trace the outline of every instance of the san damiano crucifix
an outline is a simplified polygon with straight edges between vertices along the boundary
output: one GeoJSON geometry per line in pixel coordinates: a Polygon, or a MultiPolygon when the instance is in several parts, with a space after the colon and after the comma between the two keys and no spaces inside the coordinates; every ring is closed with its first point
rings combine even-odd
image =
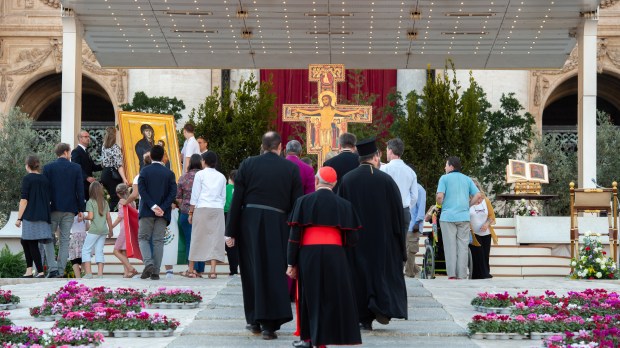
{"type": "Polygon", "coordinates": [[[329,151],[337,151],[339,146],[338,141],[340,134],[347,132],[347,126],[348,122],[363,123],[372,123],[372,106],[354,105],[337,105],[337,83],[345,81],[345,70],[343,64],[310,64],[309,69],[309,81],[318,83],[318,104],[283,104],[283,122],[293,122],[306,121],[306,141],[307,153],[318,155],[318,167],[321,167],[329,151]]]}

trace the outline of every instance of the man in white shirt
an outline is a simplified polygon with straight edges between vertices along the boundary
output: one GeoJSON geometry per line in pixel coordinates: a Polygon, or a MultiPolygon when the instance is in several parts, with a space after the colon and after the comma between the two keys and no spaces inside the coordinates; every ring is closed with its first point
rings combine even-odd
{"type": "MultiPolygon", "coordinates": [[[[395,138],[388,141],[387,146],[387,159],[389,163],[381,166],[380,169],[391,176],[396,183],[400,191],[403,205],[404,223],[405,228],[407,229],[411,221],[410,209],[413,209],[416,205],[418,198],[417,176],[413,169],[404,162],[401,158],[404,151],[404,144],[402,140],[398,138],[395,138]]],[[[403,233],[407,233],[406,229],[403,233]]]]}
{"type": "Polygon", "coordinates": [[[188,167],[189,167],[190,157],[194,154],[201,154],[200,147],[197,141],[194,136],[194,125],[190,123],[186,123],[183,128],[183,134],[186,140],[181,151],[183,164],[183,174],[187,173],[188,167]]]}

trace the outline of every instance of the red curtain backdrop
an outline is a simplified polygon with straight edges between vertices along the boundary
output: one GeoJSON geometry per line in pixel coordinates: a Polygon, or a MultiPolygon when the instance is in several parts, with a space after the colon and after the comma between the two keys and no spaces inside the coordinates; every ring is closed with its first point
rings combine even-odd
{"type": "MultiPolygon", "coordinates": [[[[311,104],[313,99],[317,101],[317,86],[315,82],[309,82],[308,77],[308,70],[304,69],[260,69],[260,81],[262,82],[271,79],[273,83],[273,91],[276,96],[276,109],[277,113],[276,124],[276,129],[281,135],[284,142],[288,141],[290,136],[305,145],[305,135],[301,134],[293,134],[294,130],[291,122],[282,122],[282,104],[311,104]]],[[[349,100],[356,94],[362,93],[376,95],[377,98],[373,104],[373,113],[381,109],[387,102],[387,97],[390,92],[396,88],[397,76],[397,70],[392,69],[388,70],[363,70],[359,71],[363,77],[365,82],[361,88],[351,87],[349,84],[349,73],[348,69],[345,74],[348,78],[338,85],[338,103],[340,103],[341,96],[349,100]]]]}

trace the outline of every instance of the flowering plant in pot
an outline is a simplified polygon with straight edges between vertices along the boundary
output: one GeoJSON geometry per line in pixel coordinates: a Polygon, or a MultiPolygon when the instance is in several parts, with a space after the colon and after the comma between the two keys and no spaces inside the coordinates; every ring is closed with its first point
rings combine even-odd
{"type": "Polygon", "coordinates": [[[158,313],[150,314],[146,312],[135,313],[131,312],[126,312],[122,320],[123,325],[126,325],[126,330],[132,329],[139,330],[175,330],[179,326],[179,322],[175,319],[171,319],[164,315],[158,313]]]}
{"type": "Polygon", "coordinates": [[[615,348],[620,346],[620,328],[616,327],[609,328],[597,329],[591,331],[581,330],[575,334],[571,332],[567,332],[563,335],[552,336],[543,341],[544,347],[553,348],[582,347],[590,347],[615,348]]]}
{"type": "Polygon", "coordinates": [[[47,295],[42,305],[30,309],[30,316],[37,317],[57,315],[62,315],[66,313],[78,311],[87,311],[96,307],[112,307],[122,311],[137,311],[141,310],[141,303],[145,293],[130,289],[121,288],[116,290],[104,287],[99,287],[91,288],[79,283],[75,281],[71,281],[54,293],[47,295]]]}
{"type": "Polygon", "coordinates": [[[73,328],[52,328],[51,332],[44,334],[41,338],[41,344],[46,347],[54,347],[66,345],[75,346],[99,346],[104,341],[102,333],[94,332],[85,329],[73,328]]]}
{"type": "Polygon", "coordinates": [[[571,265],[574,269],[571,278],[576,279],[618,279],[618,273],[617,266],[613,260],[607,257],[600,240],[601,234],[589,231],[585,233],[582,245],[580,248],[579,256],[571,260],[571,265]]]}
{"type": "Polygon", "coordinates": [[[11,320],[7,318],[10,313],[9,312],[1,311],[0,314],[0,326],[9,326],[13,324],[11,320]]]}
{"type": "Polygon", "coordinates": [[[468,329],[470,334],[481,333],[496,333],[505,332],[504,329],[506,325],[503,323],[510,321],[510,317],[507,315],[500,315],[493,313],[488,313],[485,315],[474,315],[471,322],[468,325],[468,329]]]}
{"type": "Polygon", "coordinates": [[[501,293],[490,293],[485,292],[481,293],[478,293],[478,296],[471,300],[471,306],[478,306],[490,308],[506,308],[511,306],[512,304],[511,296],[507,292],[501,293]]]}
{"type": "Polygon", "coordinates": [[[4,290],[0,289],[0,304],[17,304],[20,302],[20,298],[18,296],[11,294],[13,293],[9,290],[4,290]]]}
{"type": "Polygon", "coordinates": [[[0,326],[0,342],[8,342],[12,343],[16,345],[21,344],[28,346],[39,343],[40,338],[43,334],[43,331],[39,329],[31,327],[25,327],[15,326],[0,326]]]}
{"type": "Polygon", "coordinates": [[[150,294],[146,297],[145,302],[149,304],[158,303],[190,303],[201,302],[202,298],[199,293],[197,293],[191,290],[175,289],[167,289],[164,287],[158,289],[158,291],[150,294]]]}
{"type": "Polygon", "coordinates": [[[98,307],[90,311],[75,311],[64,314],[62,318],[56,321],[55,327],[58,328],[67,328],[66,327],[81,328],[92,330],[110,330],[110,326],[114,324],[121,316],[121,311],[114,308],[98,307]]]}

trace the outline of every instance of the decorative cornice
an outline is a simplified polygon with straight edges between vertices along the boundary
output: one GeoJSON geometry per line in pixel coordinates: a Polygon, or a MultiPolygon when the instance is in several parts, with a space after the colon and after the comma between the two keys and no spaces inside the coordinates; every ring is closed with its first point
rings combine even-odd
{"type": "MultiPolygon", "coordinates": [[[[17,56],[14,66],[20,63],[27,63],[26,65],[10,70],[4,68],[0,70],[0,102],[6,102],[9,92],[13,86],[13,76],[20,75],[27,75],[37,70],[43,65],[47,58],[51,56],[57,73],[60,73],[62,69],[62,43],[57,39],[51,38],[49,48],[33,48],[20,51],[17,56]]],[[[82,51],[82,68],[86,71],[99,76],[106,77],[110,87],[114,91],[118,103],[125,102],[125,86],[127,74],[127,70],[123,69],[104,69],[99,65],[93,52],[86,45],[82,51]]]]}

